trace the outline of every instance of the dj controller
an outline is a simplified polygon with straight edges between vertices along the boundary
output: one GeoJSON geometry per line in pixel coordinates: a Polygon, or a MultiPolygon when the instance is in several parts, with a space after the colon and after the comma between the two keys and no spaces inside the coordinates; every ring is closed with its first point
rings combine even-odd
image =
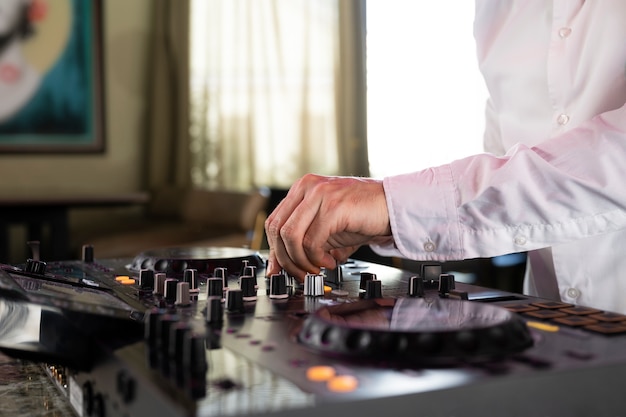
{"type": "Polygon", "coordinates": [[[303,283],[283,273],[265,277],[265,258],[255,251],[233,248],[169,248],[147,251],[131,259],[96,259],[93,247],[86,246],[80,260],[45,262],[35,257],[20,265],[0,264],[0,351],[16,357],[39,362],[80,417],[185,416],[505,416],[626,416],[624,381],[626,377],[626,315],[456,282],[454,275],[442,272],[441,265],[425,263],[417,273],[353,259],[335,269],[307,275],[303,283]]]}

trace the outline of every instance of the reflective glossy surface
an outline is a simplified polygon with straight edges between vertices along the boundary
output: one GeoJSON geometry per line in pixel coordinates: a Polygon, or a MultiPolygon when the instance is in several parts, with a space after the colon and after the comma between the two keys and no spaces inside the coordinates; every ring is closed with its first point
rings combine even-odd
{"type": "Polygon", "coordinates": [[[497,360],[530,347],[533,343],[529,330],[520,318],[507,310],[492,305],[475,302],[430,297],[426,298],[382,298],[345,303],[321,307],[308,317],[299,332],[298,339],[301,343],[324,354],[344,356],[348,359],[368,359],[378,361],[396,361],[415,364],[446,365],[470,362],[497,360]]]}
{"type": "Polygon", "coordinates": [[[73,411],[57,388],[46,375],[41,365],[19,360],[0,354],[0,416],[15,417],[65,417],[73,415],[73,411]]]}

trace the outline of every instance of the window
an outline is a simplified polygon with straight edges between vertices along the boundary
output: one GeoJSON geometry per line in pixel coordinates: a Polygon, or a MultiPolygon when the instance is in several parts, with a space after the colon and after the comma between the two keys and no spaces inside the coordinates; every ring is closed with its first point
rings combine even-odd
{"type": "Polygon", "coordinates": [[[478,69],[472,30],[475,3],[468,1],[451,0],[432,2],[420,2],[413,0],[367,1],[367,109],[368,148],[371,176],[379,177],[407,172],[438,165],[482,151],[482,137],[484,126],[484,105],[487,95],[484,83],[478,69]]]}

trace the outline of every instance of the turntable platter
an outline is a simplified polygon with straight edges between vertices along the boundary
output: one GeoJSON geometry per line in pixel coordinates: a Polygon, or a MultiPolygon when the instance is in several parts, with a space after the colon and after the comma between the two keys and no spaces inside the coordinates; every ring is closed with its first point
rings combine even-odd
{"type": "Polygon", "coordinates": [[[145,251],[135,257],[129,267],[130,271],[138,271],[142,269],[151,269],[157,272],[163,272],[174,275],[183,273],[185,269],[195,269],[200,273],[210,274],[218,267],[226,268],[231,274],[236,271],[238,273],[244,264],[259,268],[264,266],[264,261],[261,255],[257,252],[249,249],[229,247],[171,247],[145,251]]]}
{"type": "Polygon", "coordinates": [[[473,362],[497,359],[524,350],[532,345],[531,335],[523,321],[513,313],[496,306],[467,301],[436,298],[383,298],[385,299],[366,300],[324,307],[319,309],[306,320],[298,336],[300,342],[324,354],[387,361],[391,358],[403,362],[437,364],[452,364],[460,362],[473,362]]]}

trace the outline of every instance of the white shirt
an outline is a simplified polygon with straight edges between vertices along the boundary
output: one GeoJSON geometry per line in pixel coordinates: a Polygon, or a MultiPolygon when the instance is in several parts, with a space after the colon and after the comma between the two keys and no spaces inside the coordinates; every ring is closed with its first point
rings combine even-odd
{"type": "Polygon", "coordinates": [[[478,63],[485,78],[490,97],[487,107],[486,153],[417,172],[385,178],[384,183],[394,241],[392,245],[374,248],[381,254],[420,260],[444,261],[494,256],[523,251],[529,252],[529,268],[524,289],[528,294],[625,313],[626,312],[626,0],[477,0],[474,32],[477,44],[478,63]]]}

